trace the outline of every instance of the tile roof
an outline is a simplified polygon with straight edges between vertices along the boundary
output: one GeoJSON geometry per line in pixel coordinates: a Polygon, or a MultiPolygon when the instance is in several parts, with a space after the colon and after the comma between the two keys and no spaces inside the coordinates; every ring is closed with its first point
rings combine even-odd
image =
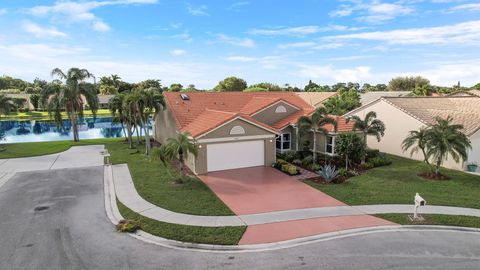
{"type": "Polygon", "coordinates": [[[435,123],[435,118],[437,117],[445,118],[449,116],[453,116],[453,123],[463,125],[465,134],[471,135],[480,129],[480,99],[477,97],[386,97],[382,99],[426,124],[431,124],[435,123]]]}
{"type": "Polygon", "coordinates": [[[191,100],[182,100],[179,93],[171,92],[165,92],[164,94],[167,105],[172,112],[177,124],[178,129],[184,131],[189,131],[193,137],[197,137],[234,118],[241,117],[265,128],[276,132],[280,129],[290,124],[296,123],[299,117],[310,113],[315,109],[294,93],[290,92],[255,92],[251,93],[237,92],[205,92],[187,93],[191,100]],[[298,112],[292,114],[272,125],[267,125],[252,118],[251,115],[260,110],[280,100],[290,104],[300,109],[298,112]]]}
{"type": "Polygon", "coordinates": [[[448,95],[449,96],[455,97],[462,96],[469,96],[480,97],[480,90],[473,89],[471,90],[463,90],[454,92],[448,95]]]}
{"type": "Polygon", "coordinates": [[[362,93],[360,94],[361,104],[363,105],[367,104],[381,97],[399,97],[406,96],[412,92],[406,91],[373,91],[371,92],[362,93]]]}
{"type": "Polygon", "coordinates": [[[295,92],[295,94],[296,94],[309,104],[315,107],[316,107],[328,99],[338,94],[336,93],[338,92],[295,92]]]}

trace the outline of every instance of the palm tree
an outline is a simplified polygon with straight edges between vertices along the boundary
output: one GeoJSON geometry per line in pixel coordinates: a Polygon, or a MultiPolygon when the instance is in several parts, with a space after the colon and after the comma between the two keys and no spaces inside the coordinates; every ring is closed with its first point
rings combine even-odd
{"type": "Polygon", "coordinates": [[[316,145],[316,133],[320,132],[327,136],[328,132],[324,125],[330,124],[334,126],[335,132],[337,127],[337,122],[332,118],[328,116],[324,107],[320,107],[310,116],[312,117],[302,116],[299,120],[297,125],[298,127],[300,136],[303,136],[313,131],[313,162],[315,163],[317,162],[316,145]]]}
{"type": "Polygon", "coordinates": [[[137,143],[140,144],[139,134],[138,133],[138,128],[140,125],[140,116],[142,109],[141,107],[142,103],[142,97],[139,91],[135,91],[128,94],[124,97],[123,104],[123,111],[125,118],[129,140],[130,148],[132,148],[132,138],[133,132],[137,131],[137,143]]]}
{"type": "Polygon", "coordinates": [[[426,148],[426,144],[428,140],[429,133],[430,129],[426,127],[422,127],[418,130],[414,130],[410,131],[408,136],[403,140],[402,144],[402,148],[404,152],[411,148],[410,156],[412,156],[420,150],[422,153],[424,158],[424,162],[429,166],[430,166],[429,160],[429,156],[427,155],[426,148]]]}
{"type": "Polygon", "coordinates": [[[0,117],[3,113],[3,115],[6,115],[13,111],[15,111],[16,107],[13,102],[12,99],[2,94],[0,94],[0,117]]]}
{"type": "Polygon", "coordinates": [[[129,140],[132,139],[126,134],[124,125],[126,120],[125,117],[123,110],[123,102],[126,94],[120,93],[111,98],[108,103],[108,106],[111,112],[114,119],[120,123],[125,137],[129,140]]]}
{"type": "Polygon", "coordinates": [[[193,154],[196,157],[198,153],[198,150],[195,144],[192,142],[190,133],[186,132],[183,132],[178,134],[175,138],[169,138],[167,141],[167,146],[174,155],[178,157],[180,163],[180,167],[179,169],[182,174],[184,174],[183,170],[185,165],[185,159],[188,159],[189,154],[193,154]]]}
{"type": "Polygon", "coordinates": [[[151,161],[155,161],[159,160],[166,168],[166,170],[170,178],[172,178],[172,176],[169,167],[168,167],[172,160],[175,159],[175,155],[173,151],[171,150],[174,148],[170,147],[169,148],[169,144],[164,144],[159,147],[152,150],[152,154],[150,157],[151,161]]]}
{"type": "Polygon", "coordinates": [[[159,92],[154,89],[148,89],[144,90],[138,90],[126,96],[124,102],[124,107],[130,119],[137,128],[143,128],[144,135],[146,144],[146,149],[145,154],[149,156],[151,144],[150,143],[149,130],[148,130],[150,118],[152,114],[156,114],[159,110],[165,107],[165,103],[163,97],[159,92]]]}
{"type": "MultiPolygon", "coordinates": [[[[371,111],[366,114],[365,119],[362,119],[358,116],[352,116],[347,118],[347,122],[353,119],[354,123],[354,127],[353,125],[354,130],[358,130],[363,133],[363,137],[364,149],[367,149],[367,135],[374,135],[379,143],[381,139],[385,133],[385,126],[383,122],[377,118],[376,112],[371,111]]],[[[365,162],[365,155],[363,155],[361,162],[363,165],[365,162]]]]}
{"type": "Polygon", "coordinates": [[[59,67],[52,70],[51,75],[59,77],[61,80],[65,80],[65,85],[53,84],[52,86],[42,90],[41,95],[42,106],[47,109],[50,115],[59,126],[63,126],[63,119],[61,113],[64,109],[65,110],[71,123],[75,142],[79,141],[78,128],[78,118],[83,117],[84,105],[83,97],[85,98],[88,105],[92,111],[94,118],[96,117],[96,112],[98,108],[98,99],[96,91],[94,87],[90,87],[84,82],[90,78],[95,78],[87,69],[71,68],[65,74],[59,67]]]}
{"type": "Polygon", "coordinates": [[[471,143],[467,136],[460,131],[465,127],[461,125],[451,123],[453,118],[450,116],[445,119],[437,117],[435,124],[431,126],[426,144],[427,148],[427,155],[432,158],[435,163],[435,174],[438,174],[443,161],[447,160],[449,154],[457,164],[460,160],[465,161],[468,157],[468,149],[472,149],[471,143]]]}

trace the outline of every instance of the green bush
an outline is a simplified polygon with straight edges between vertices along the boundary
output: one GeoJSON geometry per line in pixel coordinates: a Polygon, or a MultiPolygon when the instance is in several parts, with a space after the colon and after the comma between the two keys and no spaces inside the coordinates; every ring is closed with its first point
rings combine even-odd
{"type": "Polygon", "coordinates": [[[302,161],[302,165],[304,166],[307,166],[311,164],[313,161],[313,156],[309,156],[305,157],[302,161]]]}
{"type": "Polygon", "coordinates": [[[298,174],[298,170],[297,169],[294,165],[290,164],[284,164],[281,166],[281,170],[284,172],[288,173],[290,175],[294,175],[298,174]]]}
{"type": "Polygon", "coordinates": [[[295,159],[291,162],[296,165],[301,165],[302,163],[303,162],[299,159],[295,159]]]}
{"type": "Polygon", "coordinates": [[[366,155],[366,159],[369,160],[369,159],[378,157],[380,155],[380,151],[377,149],[366,149],[365,153],[366,155]]]}
{"type": "Polygon", "coordinates": [[[362,167],[364,170],[368,170],[371,169],[375,167],[373,163],[371,162],[367,162],[363,164],[362,163],[362,167]]]}
{"type": "Polygon", "coordinates": [[[311,170],[316,172],[320,170],[321,169],[321,165],[314,163],[316,164],[311,164],[310,168],[311,170]]]}
{"type": "Polygon", "coordinates": [[[294,151],[290,150],[284,153],[284,158],[287,162],[291,162],[295,159],[297,158],[297,153],[294,151]]]}
{"type": "Polygon", "coordinates": [[[282,159],[277,159],[277,163],[281,165],[288,164],[288,162],[282,159]]]}
{"type": "Polygon", "coordinates": [[[338,175],[341,176],[345,177],[349,176],[349,174],[348,170],[347,170],[344,168],[339,168],[338,171],[338,175]]]}
{"type": "Polygon", "coordinates": [[[389,158],[385,157],[379,157],[381,156],[374,158],[372,158],[367,162],[370,163],[374,166],[372,167],[377,167],[384,166],[392,164],[392,162],[389,158]]]}

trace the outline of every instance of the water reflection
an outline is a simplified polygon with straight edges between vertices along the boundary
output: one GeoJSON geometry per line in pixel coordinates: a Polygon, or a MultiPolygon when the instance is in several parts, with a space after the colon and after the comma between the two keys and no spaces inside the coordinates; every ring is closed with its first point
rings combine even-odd
{"type": "MultiPolygon", "coordinates": [[[[20,121],[0,121],[0,143],[29,142],[49,141],[68,140],[73,139],[73,134],[71,130],[71,124],[69,120],[64,121],[63,127],[58,126],[52,121],[22,120],[20,121]]],[[[122,137],[124,133],[119,123],[112,122],[112,118],[98,118],[94,120],[93,118],[84,118],[79,120],[79,124],[78,126],[80,139],[113,138],[122,137]]],[[[150,126],[150,133],[152,128],[150,126]]]]}

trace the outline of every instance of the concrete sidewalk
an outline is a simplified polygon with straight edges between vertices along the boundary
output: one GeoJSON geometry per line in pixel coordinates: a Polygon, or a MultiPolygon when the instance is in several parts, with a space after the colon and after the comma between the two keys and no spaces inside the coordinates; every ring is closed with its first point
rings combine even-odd
{"type": "Polygon", "coordinates": [[[33,157],[5,159],[0,159],[0,173],[11,173],[31,171],[55,169],[101,166],[104,164],[104,157],[99,153],[104,150],[104,145],[89,145],[87,146],[74,146],[63,152],[55,154],[33,157]]]}
{"type": "MultiPolygon", "coordinates": [[[[291,221],[331,217],[349,217],[387,213],[413,213],[413,205],[400,205],[396,204],[386,205],[335,206],[329,207],[308,208],[264,213],[233,216],[202,216],[177,213],[167,210],[146,201],[138,194],[135,188],[126,163],[119,165],[109,166],[114,172],[105,176],[112,175],[114,179],[108,179],[113,186],[117,197],[119,201],[129,208],[138,213],[149,218],[164,222],[178,224],[211,227],[237,226],[248,225],[248,226],[291,221]]],[[[420,208],[419,214],[434,214],[457,215],[473,216],[480,217],[480,209],[443,206],[426,206],[420,208]]]]}

